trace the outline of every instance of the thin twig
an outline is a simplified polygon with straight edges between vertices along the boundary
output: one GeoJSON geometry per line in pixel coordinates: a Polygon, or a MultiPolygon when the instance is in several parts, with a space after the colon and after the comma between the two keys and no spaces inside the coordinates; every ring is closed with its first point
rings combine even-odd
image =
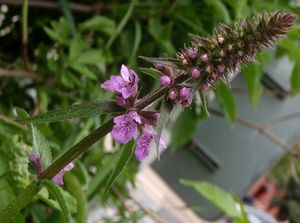
{"type": "MultiPolygon", "coordinates": [[[[35,0],[30,0],[29,5],[31,7],[42,8],[46,9],[50,9],[59,10],[60,8],[59,4],[58,3],[53,1],[35,0]]],[[[87,4],[74,3],[70,3],[70,6],[71,10],[81,13],[87,14],[91,13],[94,9],[94,6],[86,5],[87,4]]],[[[13,6],[18,6],[22,5],[22,0],[0,0],[0,4],[7,4],[13,6]]]]}
{"type": "Polygon", "coordinates": [[[28,78],[37,81],[43,81],[43,78],[37,74],[33,72],[29,72],[21,70],[11,69],[0,69],[0,77],[13,77],[28,78]]]}
{"type": "Polygon", "coordinates": [[[21,129],[22,130],[26,131],[27,129],[27,127],[26,126],[19,123],[8,117],[4,115],[0,114],[0,120],[4,121],[5,122],[21,129]]]}
{"type": "MultiPolygon", "coordinates": [[[[249,120],[244,119],[240,118],[237,118],[236,121],[241,124],[250,128],[254,129],[270,140],[276,144],[286,152],[298,159],[300,159],[300,154],[296,153],[298,152],[293,151],[291,146],[285,143],[279,138],[271,132],[257,124],[249,120]]],[[[218,116],[224,117],[224,114],[220,111],[216,110],[212,108],[209,108],[210,113],[211,113],[218,116]]]]}
{"type": "Polygon", "coordinates": [[[264,126],[265,129],[270,128],[282,122],[290,120],[296,118],[300,117],[300,111],[284,116],[278,118],[273,120],[269,123],[264,126]]]}

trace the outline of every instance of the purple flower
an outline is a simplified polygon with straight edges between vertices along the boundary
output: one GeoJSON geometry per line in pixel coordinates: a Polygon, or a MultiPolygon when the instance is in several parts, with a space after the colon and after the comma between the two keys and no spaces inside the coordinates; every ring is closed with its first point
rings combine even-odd
{"type": "Polygon", "coordinates": [[[208,61],[208,55],[207,54],[203,54],[203,56],[202,54],[200,58],[202,62],[204,62],[208,61]]]}
{"type": "Polygon", "coordinates": [[[143,135],[138,138],[137,142],[137,146],[135,150],[135,155],[137,159],[137,160],[141,161],[142,160],[146,157],[148,156],[150,149],[150,144],[155,137],[157,135],[150,132],[145,132],[143,135]]]}
{"type": "Polygon", "coordinates": [[[164,75],[160,77],[160,85],[164,87],[165,87],[169,86],[171,82],[171,78],[169,76],[165,75],[164,75]]]}
{"type": "Polygon", "coordinates": [[[37,154],[33,153],[29,156],[29,159],[31,165],[32,165],[36,173],[36,174],[40,174],[41,173],[43,169],[40,157],[37,154]]]}
{"type": "Polygon", "coordinates": [[[172,101],[176,99],[178,95],[179,94],[175,91],[177,90],[171,89],[169,92],[168,96],[172,101]]]}
{"type": "Polygon", "coordinates": [[[135,111],[131,111],[131,112],[118,116],[115,117],[114,120],[115,125],[113,126],[112,133],[113,138],[120,144],[124,144],[128,143],[131,139],[136,139],[138,136],[138,124],[141,124],[141,119],[139,115],[135,111]]]}
{"type": "Polygon", "coordinates": [[[195,77],[195,79],[200,77],[200,73],[199,69],[195,68],[193,69],[191,74],[194,79],[195,77]]]}
{"type": "Polygon", "coordinates": [[[138,86],[138,82],[139,80],[137,75],[134,71],[129,69],[124,65],[122,65],[120,73],[121,73],[121,76],[116,76],[114,75],[109,78],[111,79],[106,81],[100,86],[104,89],[111,92],[115,92],[120,94],[126,99],[137,94],[138,86]]]}
{"type": "Polygon", "coordinates": [[[182,88],[181,88],[180,92],[180,96],[182,100],[186,100],[190,98],[191,94],[191,92],[190,88],[184,87],[182,88]]]}
{"type": "Polygon", "coordinates": [[[197,54],[197,51],[191,49],[190,48],[187,52],[188,57],[192,58],[192,59],[196,58],[197,54]]]}
{"type": "Polygon", "coordinates": [[[74,164],[72,162],[68,164],[59,172],[59,173],[52,178],[52,181],[58,185],[63,185],[64,183],[63,178],[63,174],[64,176],[65,172],[70,171],[72,168],[73,170],[74,164]]]}

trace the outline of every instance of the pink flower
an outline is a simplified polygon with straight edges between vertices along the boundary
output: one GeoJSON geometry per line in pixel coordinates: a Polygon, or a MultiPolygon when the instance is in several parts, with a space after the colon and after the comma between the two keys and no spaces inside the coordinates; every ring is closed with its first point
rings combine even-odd
{"type": "Polygon", "coordinates": [[[187,52],[188,57],[192,59],[196,58],[197,56],[197,51],[191,49],[190,48],[187,52]]]}
{"type": "Polygon", "coordinates": [[[139,80],[137,75],[134,71],[129,69],[124,65],[123,64],[120,71],[121,75],[122,76],[114,76],[114,75],[109,78],[111,79],[106,81],[100,86],[104,89],[108,91],[118,93],[120,94],[126,99],[137,94],[138,86],[138,82],[139,80]]]}
{"type": "Polygon", "coordinates": [[[195,77],[195,79],[200,77],[200,73],[199,69],[195,68],[193,69],[191,74],[194,79],[195,77]]]}
{"type": "Polygon", "coordinates": [[[59,172],[59,173],[52,178],[52,181],[58,185],[63,185],[64,183],[63,178],[63,174],[64,176],[65,172],[67,172],[74,168],[74,164],[72,162],[68,164],[59,172]]]}

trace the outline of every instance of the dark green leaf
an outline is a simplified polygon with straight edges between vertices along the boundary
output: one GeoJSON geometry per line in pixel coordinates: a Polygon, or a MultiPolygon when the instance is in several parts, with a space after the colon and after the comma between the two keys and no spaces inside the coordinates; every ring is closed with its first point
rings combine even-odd
{"type": "Polygon", "coordinates": [[[150,57],[140,56],[138,57],[148,62],[155,64],[157,63],[158,64],[174,67],[174,68],[178,67],[179,63],[180,62],[176,59],[170,58],[156,58],[150,57]]]}
{"type": "Polygon", "coordinates": [[[51,111],[38,115],[31,117],[32,118],[20,119],[19,121],[29,122],[33,123],[52,122],[60,121],[75,118],[92,116],[105,114],[110,113],[114,113],[121,112],[123,109],[117,105],[114,101],[108,100],[103,100],[99,101],[89,102],[72,106],[67,108],[51,111]]]}
{"type": "Polygon", "coordinates": [[[58,0],[60,6],[63,13],[71,27],[73,35],[76,33],[76,29],[74,20],[71,9],[70,8],[69,1],[67,0],[58,0]]]}
{"type": "Polygon", "coordinates": [[[136,21],[135,24],[135,38],[133,47],[131,55],[129,61],[129,66],[132,66],[134,62],[135,60],[136,62],[136,58],[137,52],[139,48],[139,46],[141,42],[141,38],[142,34],[140,22],[136,21]]]}
{"type": "Polygon", "coordinates": [[[84,31],[94,30],[100,32],[107,34],[107,35],[112,36],[116,31],[116,25],[114,21],[113,20],[103,16],[95,16],[90,19],[84,22],[79,25],[79,30],[84,31]]]}
{"type": "Polygon", "coordinates": [[[221,20],[228,24],[232,23],[231,22],[231,20],[230,15],[228,10],[222,1],[218,0],[205,0],[206,4],[214,8],[215,12],[216,15],[220,17],[221,20]]]}
{"type": "Polygon", "coordinates": [[[232,122],[233,124],[236,120],[236,115],[237,117],[236,110],[237,110],[236,105],[236,100],[231,90],[225,82],[221,81],[220,81],[217,86],[215,90],[217,100],[220,106],[220,107],[228,121],[232,122]]]}
{"type": "Polygon", "coordinates": [[[156,79],[159,79],[163,74],[163,73],[153,68],[146,68],[140,67],[139,70],[144,73],[156,79]]]}
{"type": "Polygon", "coordinates": [[[172,111],[173,107],[173,106],[167,99],[167,97],[164,97],[162,100],[162,102],[160,110],[160,115],[159,122],[156,129],[157,135],[156,139],[156,143],[157,155],[158,159],[160,159],[159,152],[160,140],[163,130],[165,127],[169,119],[171,111],[172,111]]]}
{"type": "Polygon", "coordinates": [[[55,196],[55,198],[59,204],[61,208],[61,210],[63,214],[64,220],[66,223],[70,223],[71,221],[71,216],[68,208],[67,207],[66,202],[62,193],[62,189],[60,188],[55,184],[52,181],[48,180],[43,180],[40,182],[41,186],[43,186],[47,188],[47,189],[54,198],[55,196]]]}
{"type": "Polygon", "coordinates": [[[78,57],[76,61],[77,63],[82,64],[96,64],[100,62],[104,59],[102,51],[96,50],[88,50],[83,52],[78,56],[78,57]]]}
{"type": "Polygon", "coordinates": [[[186,186],[192,187],[204,197],[214,204],[217,207],[230,217],[233,218],[243,219],[242,214],[237,208],[237,204],[231,195],[226,192],[220,188],[211,184],[207,182],[203,182],[193,181],[181,179],[180,183],[186,186]]]}
{"type": "Polygon", "coordinates": [[[171,132],[171,147],[173,150],[177,149],[181,146],[185,145],[189,140],[191,140],[194,134],[197,127],[197,118],[195,113],[194,110],[190,109],[185,109],[179,116],[176,120],[172,127],[171,132]]]}
{"type": "Polygon", "coordinates": [[[124,146],[122,149],[122,153],[120,158],[117,163],[117,165],[110,177],[109,177],[105,187],[104,193],[104,197],[106,197],[108,192],[114,183],[123,171],[124,169],[127,165],[129,161],[133,154],[134,148],[134,142],[132,139],[132,141],[125,145],[124,146]]]}

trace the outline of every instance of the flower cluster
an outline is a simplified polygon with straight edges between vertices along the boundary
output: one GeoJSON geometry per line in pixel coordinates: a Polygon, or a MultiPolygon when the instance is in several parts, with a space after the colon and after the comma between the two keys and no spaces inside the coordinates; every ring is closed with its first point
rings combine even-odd
{"type": "Polygon", "coordinates": [[[179,61],[181,69],[195,79],[199,79],[201,83],[201,91],[207,91],[220,79],[228,80],[232,74],[236,73],[239,68],[241,63],[248,63],[255,60],[255,54],[266,47],[273,47],[277,39],[287,36],[287,31],[292,27],[296,19],[296,15],[286,12],[276,12],[274,13],[264,13],[260,16],[257,16],[252,19],[245,19],[238,23],[232,28],[222,24],[216,29],[212,35],[206,37],[194,35],[191,36],[193,40],[191,46],[183,49],[177,55],[177,60],[179,61]]]}
{"type": "MultiPolygon", "coordinates": [[[[129,69],[123,64],[120,71],[120,75],[112,75],[109,80],[105,81],[101,86],[105,90],[116,93],[117,97],[116,99],[116,103],[126,109],[127,113],[114,117],[114,125],[112,131],[112,136],[117,142],[121,144],[125,144],[132,140],[132,139],[137,140],[137,145],[135,149],[135,155],[138,160],[142,160],[149,154],[150,148],[150,143],[158,137],[153,127],[158,124],[159,118],[159,113],[157,112],[143,110],[139,110],[134,107],[137,101],[138,85],[139,80],[137,74],[133,70],[129,69]]],[[[161,140],[161,145],[165,147],[164,143],[161,140]]]]}

